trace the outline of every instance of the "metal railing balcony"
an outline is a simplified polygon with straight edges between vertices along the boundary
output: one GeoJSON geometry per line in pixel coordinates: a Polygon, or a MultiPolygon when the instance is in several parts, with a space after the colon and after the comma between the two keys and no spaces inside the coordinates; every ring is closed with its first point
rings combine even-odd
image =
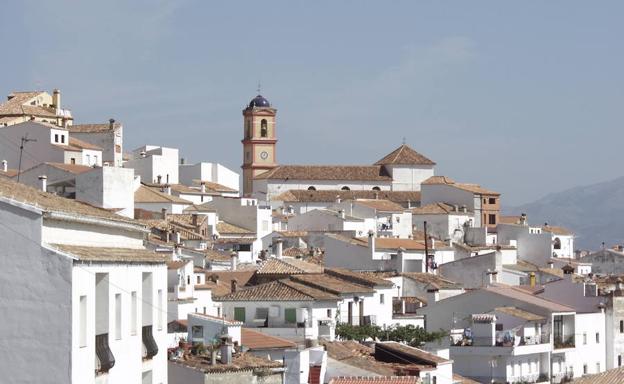
{"type": "Polygon", "coordinates": [[[104,334],[96,335],[95,340],[96,364],[96,371],[99,373],[104,373],[109,371],[115,364],[115,359],[109,346],[108,341],[108,333],[104,334]]]}
{"type": "Polygon", "coordinates": [[[143,358],[147,360],[148,359],[152,359],[158,352],[158,347],[156,342],[153,336],[152,329],[153,329],[152,325],[142,326],[142,332],[143,354],[143,358]]]}

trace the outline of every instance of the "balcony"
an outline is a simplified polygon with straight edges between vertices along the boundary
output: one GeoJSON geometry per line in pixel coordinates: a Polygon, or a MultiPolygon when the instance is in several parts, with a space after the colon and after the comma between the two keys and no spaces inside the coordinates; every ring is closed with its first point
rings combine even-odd
{"type": "Polygon", "coordinates": [[[152,330],[152,325],[142,326],[142,332],[143,354],[143,359],[146,360],[152,359],[158,352],[157,344],[153,337],[152,330]]]}
{"type": "Polygon", "coordinates": [[[575,339],[573,335],[568,336],[556,335],[553,340],[554,348],[556,350],[575,348],[575,339]]]}
{"type": "Polygon", "coordinates": [[[489,355],[510,355],[514,356],[548,352],[551,350],[550,339],[550,334],[546,333],[542,333],[538,335],[525,337],[521,336],[517,336],[510,332],[497,332],[496,338],[488,337],[465,337],[455,342],[452,346],[454,353],[463,354],[471,354],[475,353],[489,355]]]}
{"type": "Polygon", "coordinates": [[[110,350],[108,342],[108,334],[101,334],[96,336],[95,341],[96,363],[96,372],[100,374],[108,372],[115,364],[115,360],[111,350],[110,350]]]}

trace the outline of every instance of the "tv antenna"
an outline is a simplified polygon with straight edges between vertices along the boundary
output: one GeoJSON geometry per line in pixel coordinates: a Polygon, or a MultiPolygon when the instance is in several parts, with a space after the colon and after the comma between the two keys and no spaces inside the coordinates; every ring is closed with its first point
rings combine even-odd
{"type": "Polygon", "coordinates": [[[21,138],[20,150],[18,166],[17,181],[19,183],[21,172],[21,168],[23,149],[24,151],[24,145],[29,142],[35,142],[38,140],[34,139],[30,139],[28,138],[28,134],[27,134],[22,137],[21,138]]]}

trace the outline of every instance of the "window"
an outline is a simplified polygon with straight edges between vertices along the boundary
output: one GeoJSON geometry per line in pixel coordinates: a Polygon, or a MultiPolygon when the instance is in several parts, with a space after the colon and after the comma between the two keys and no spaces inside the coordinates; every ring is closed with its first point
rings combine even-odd
{"type": "Polygon", "coordinates": [[[236,321],[245,322],[246,317],[245,308],[243,307],[235,307],[234,310],[234,318],[236,321]]]}
{"type": "Polygon", "coordinates": [[[98,156],[96,155],[94,155],[94,161],[93,161],[96,166],[98,162],[98,156]]]}
{"type": "Polygon", "coordinates": [[[201,278],[198,274],[197,279],[197,284],[201,284],[201,278]]]}
{"type": "Polygon", "coordinates": [[[560,250],[561,248],[561,241],[558,237],[554,239],[554,249],[560,250]]]}
{"type": "Polygon", "coordinates": [[[261,320],[265,320],[268,318],[269,314],[269,308],[256,308],[255,319],[261,320]]]}
{"type": "Polygon", "coordinates": [[[618,355],[618,367],[622,366],[622,355],[618,355]]]}
{"type": "Polygon", "coordinates": [[[496,204],[496,198],[494,198],[490,197],[488,201],[489,204],[496,204]]]}
{"type": "Polygon", "coordinates": [[[598,332],[597,331],[595,335],[596,339],[596,343],[599,344],[600,342],[600,333],[598,332]]]}
{"type": "Polygon", "coordinates": [[[489,214],[488,217],[488,224],[493,225],[497,224],[496,223],[496,215],[494,214],[489,214]]]}
{"type": "Polygon", "coordinates": [[[250,160],[251,156],[249,151],[246,151],[245,154],[245,160],[248,161],[250,160]]]}
{"type": "Polygon", "coordinates": [[[316,188],[314,186],[310,186],[306,189],[309,191],[316,191],[316,188]]]}
{"type": "Polygon", "coordinates": [[[61,135],[61,143],[65,143],[65,135],[61,135]]]}
{"type": "Polygon", "coordinates": [[[380,294],[379,298],[380,304],[384,304],[385,300],[384,294],[380,294]]]}
{"type": "Polygon", "coordinates": [[[192,338],[194,339],[199,338],[203,338],[203,326],[199,326],[196,325],[192,326],[192,338]]]}
{"type": "Polygon", "coordinates": [[[203,309],[203,314],[206,314],[207,310],[206,312],[206,306],[204,306],[203,309]]]}
{"type": "Polygon", "coordinates": [[[121,305],[122,305],[121,300],[121,294],[117,293],[116,295],[115,293],[115,336],[116,340],[120,340],[122,336],[121,328],[122,326],[122,322],[121,305]]]}
{"type": "Polygon", "coordinates": [[[289,324],[293,324],[296,323],[296,309],[294,308],[286,308],[284,312],[285,316],[285,322],[289,324]]]}
{"type": "Polygon", "coordinates": [[[251,128],[250,121],[248,120],[246,120],[245,125],[245,137],[247,138],[251,138],[251,128]]]}
{"type": "Polygon", "coordinates": [[[498,331],[503,331],[503,325],[502,323],[498,323],[496,324],[495,325],[495,330],[498,331]]]}
{"type": "Polygon", "coordinates": [[[131,325],[130,329],[131,335],[136,335],[137,333],[137,292],[132,290],[131,295],[131,325]]]}
{"type": "Polygon", "coordinates": [[[266,119],[262,119],[261,122],[261,129],[260,134],[261,132],[261,137],[265,138],[266,137],[268,136],[267,120],[266,119]]]}
{"type": "Polygon", "coordinates": [[[332,317],[332,311],[331,309],[327,309],[327,317],[330,318],[332,317]]]}
{"type": "Polygon", "coordinates": [[[56,134],[54,136],[54,142],[57,143],[59,142],[59,136],[60,135],[56,134]]]}
{"type": "Polygon", "coordinates": [[[602,370],[600,369],[601,367],[600,362],[597,362],[596,365],[596,373],[598,373],[602,370]]]}
{"type": "Polygon", "coordinates": [[[190,276],[191,275],[187,276],[187,285],[188,285],[192,284],[190,282],[190,276]]]}
{"type": "Polygon", "coordinates": [[[90,156],[88,153],[86,156],[86,165],[89,165],[90,163],[90,156]]]}
{"type": "Polygon", "coordinates": [[[374,191],[381,191],[380,187],[376,186],[371,189],[374,191]]]}
{"type": "Polygon", "coordinates": [[[75,158],[71,158],[70,161],[71,164],[76,164],[76,159],[75,158]]]}
{"type": "Polygon", "coordinates": [[[80,328],[79,341],[79,346],[84,348],[87,344],[87,332],[86,328],[87,320],[87,296],[80,296],[79,303],[80,328]]]}
{"type": "Polygon", "coordinates": [[[484,205],[485,203],[486,205],[487,201],[484,197],[483,202],[484,205]]]}
{"type": "Polygon", "coordinates": [[[620,333],[624,333],[624,320],[620,320],[620,333]]]}
{"type": "Polygon", "coordinates": [[[341,190],[348,191],[351,189],[347,186],[343,186],[341,189],[341,190]]]}
{"type": "Polygon", "coordinates": [[[586,345],[587,343],[587,333],[583,333],[583,345],[586,345]]]}

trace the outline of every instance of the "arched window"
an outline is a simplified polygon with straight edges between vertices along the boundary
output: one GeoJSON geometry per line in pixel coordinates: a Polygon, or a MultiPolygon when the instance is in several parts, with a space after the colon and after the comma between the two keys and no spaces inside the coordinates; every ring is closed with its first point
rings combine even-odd
{"type": "Polygon", "coordinates": [[[267,125],[267,121],[266,119],[262,119],[261,122],[261,137],[267,137],[268,133],[267,125]]]}
{"type": "Polygon", "coordinates": [[[374,191],[380,191],[381,190],[380,187],[376,186],[371,189],[374,191]]]}
{"type": "Polygon", "coordinates": [[[341,190],[348,191],[351,189],[347,186],[343,186],[341,189],[341,190]]]}
{"type": "Polygon", "coordinates": [[[309,186],[307,190],[310,191],[316,191],[316,188],[313,186],[309,186]]]}
{"type": "Polygon", "coordinates": [[[557,237],[556,239],[555,237],[554,244],[554,249],[560,250],[561,248],[561,240],[557,237]]]}

